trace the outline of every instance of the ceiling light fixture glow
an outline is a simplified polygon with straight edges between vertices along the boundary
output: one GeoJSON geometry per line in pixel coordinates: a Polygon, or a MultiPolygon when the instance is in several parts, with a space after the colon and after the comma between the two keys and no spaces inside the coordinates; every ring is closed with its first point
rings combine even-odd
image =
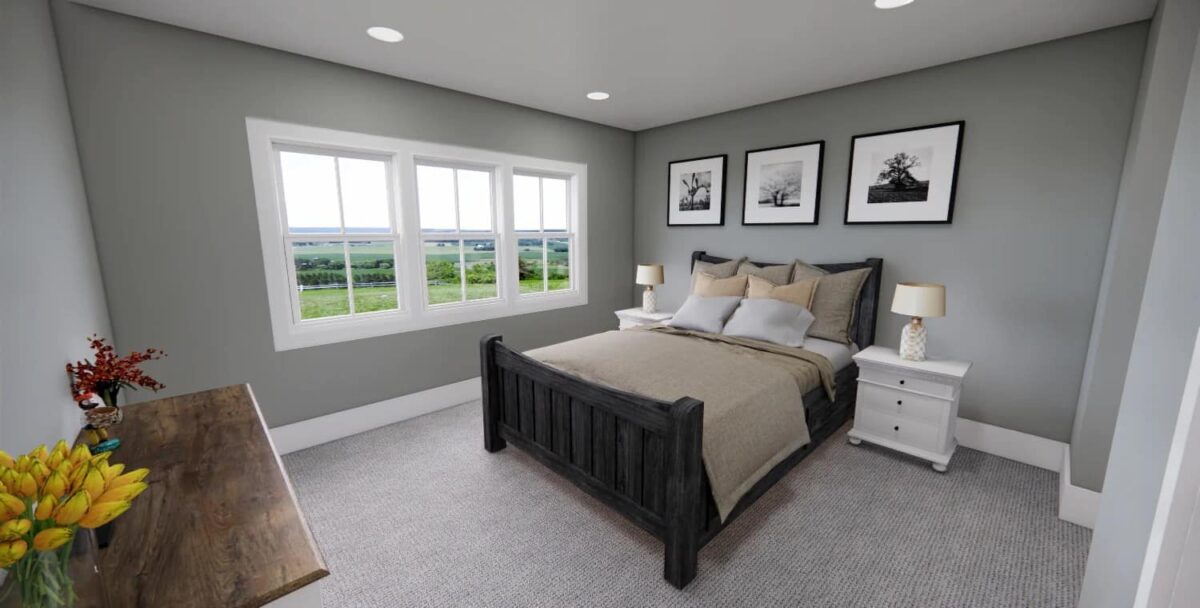
{"type": "Polygon", "coordinates": [[[910,4],[915,0],[875,0],[874,4],[876,8],[887,10],[897,8],[910,4]]]}
{"type": "Polygon", "coordinates": [[[392,28],[380,26],[374,26],[366,30],[368,35],[375,39],[383,42],[394,43],[402,41],[404,37],[402,33],[392,28]]]}
{"type": "Polygon", "coordinates": [[[606,100],[610,97],[609,93],[600,91],[595,91],[587,93],[586,97],[591,100],[597,101],[601,101],[606,100]]]}

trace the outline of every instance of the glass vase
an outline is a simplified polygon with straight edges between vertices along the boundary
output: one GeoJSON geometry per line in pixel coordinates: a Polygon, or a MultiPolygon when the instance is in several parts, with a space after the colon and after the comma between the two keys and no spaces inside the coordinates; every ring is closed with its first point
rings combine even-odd
{"type": "Polygon", "coordinates": [[[80,597],[86,597],[88,606],[107,606],[100,595],[102,591],[96,560],[97,548],[95,536],[92,530],[79,528],[72,542],[56,550],[42,552],[31,548],[24,558],[9,568],[0,596],[0,608],[65,608],[74,606],[80,597]]]}

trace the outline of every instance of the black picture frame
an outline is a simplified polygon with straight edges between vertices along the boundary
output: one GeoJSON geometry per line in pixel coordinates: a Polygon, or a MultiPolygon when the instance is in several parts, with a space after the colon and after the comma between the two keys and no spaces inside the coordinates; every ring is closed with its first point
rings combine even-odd
{"type": "Polygon", "coordinates": [[[724,226],[726,207],[726,180],[728,157],[725,153],[718,155],[711,155],[671,161],[668,162],[667,205],[667,227],[701,227],[724,226]],[[695,223],[671,222],[672,210],[675,201],[671,195],[673,182],[672,174],[674,165],[700,161],[712,161],[719,158],[721,162],[720,173],[720,178],[718,221],[714,223],[695,223]]]}
{"type": "Polygon", "coordinates": [[[748,150],[744,153],[743,178],[743,199],[742,226],[814,226],[819,224],[820,214],[825,148],[826,141],[822,139],[812,141],[748,150]],[[808,147],[814,145],[818,146],[818,160],[816,172],[816,183],[813,218],[811,222],[746,222],[747,207],[751,202],[746,200],[745,193],[748,187],[750,160],[752,154],[792,148],[808,147]]]}
{"type": "Polygon", "coordinates": [[[897,129],[856,135],[851,138],[845,205],[843,219],[843,225],[928,225],[951,224],[953,220],[965,128],[965,120],[954,121],[897,129]],[[885,221],[869,220],[859,220],[851,221],[849,217],[851,208],[853,181],[855,170],[855,153],[858,140],[868,138],[941,128],[952,126],[958,127],[956,140],[947,209],[945,219],[935,220],[889,220],[885,221]]]}

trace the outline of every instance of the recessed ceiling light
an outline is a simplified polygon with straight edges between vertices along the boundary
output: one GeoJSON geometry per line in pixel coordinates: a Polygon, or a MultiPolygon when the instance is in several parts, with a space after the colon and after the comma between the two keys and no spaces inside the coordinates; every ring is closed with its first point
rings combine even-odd
{"type": "Polygon", "coordinates": [[[380,26],[375,26],[367,29],[367,34],[377,40],[390,43],[394,43],[402,41],[404,37],[402,33],[392,28],[380,26]]]}
{"type": "Polygon", "coordinates": [[[910,4],[915,0],[875,0],[874,4],[876,8],[883,9],[893,9],[910,4]]]}
{"type": "Polygon", "coordinates": [[[610,97],[609,93],[600,91],[595,91],[587,93],[586,97],[591,100],[599,101],[606,100],[610,97]]]}

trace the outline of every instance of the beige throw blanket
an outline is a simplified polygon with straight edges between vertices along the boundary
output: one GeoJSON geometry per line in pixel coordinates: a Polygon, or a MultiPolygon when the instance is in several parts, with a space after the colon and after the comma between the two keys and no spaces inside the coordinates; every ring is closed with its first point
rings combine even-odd
{"type": "Polygon", "coordinates": [[[593,382],[669,402],[688,396],[704,401],[703,457],[716,505],[723,522],[739,499],[774,466],[810,440],[801,396],[809,390],[823,386],[832,400],[834,371],[830,362],[823,356],[805,350],[751,340],[659,326],[598,334],[526,352],[528,356],[593,382]]]}

